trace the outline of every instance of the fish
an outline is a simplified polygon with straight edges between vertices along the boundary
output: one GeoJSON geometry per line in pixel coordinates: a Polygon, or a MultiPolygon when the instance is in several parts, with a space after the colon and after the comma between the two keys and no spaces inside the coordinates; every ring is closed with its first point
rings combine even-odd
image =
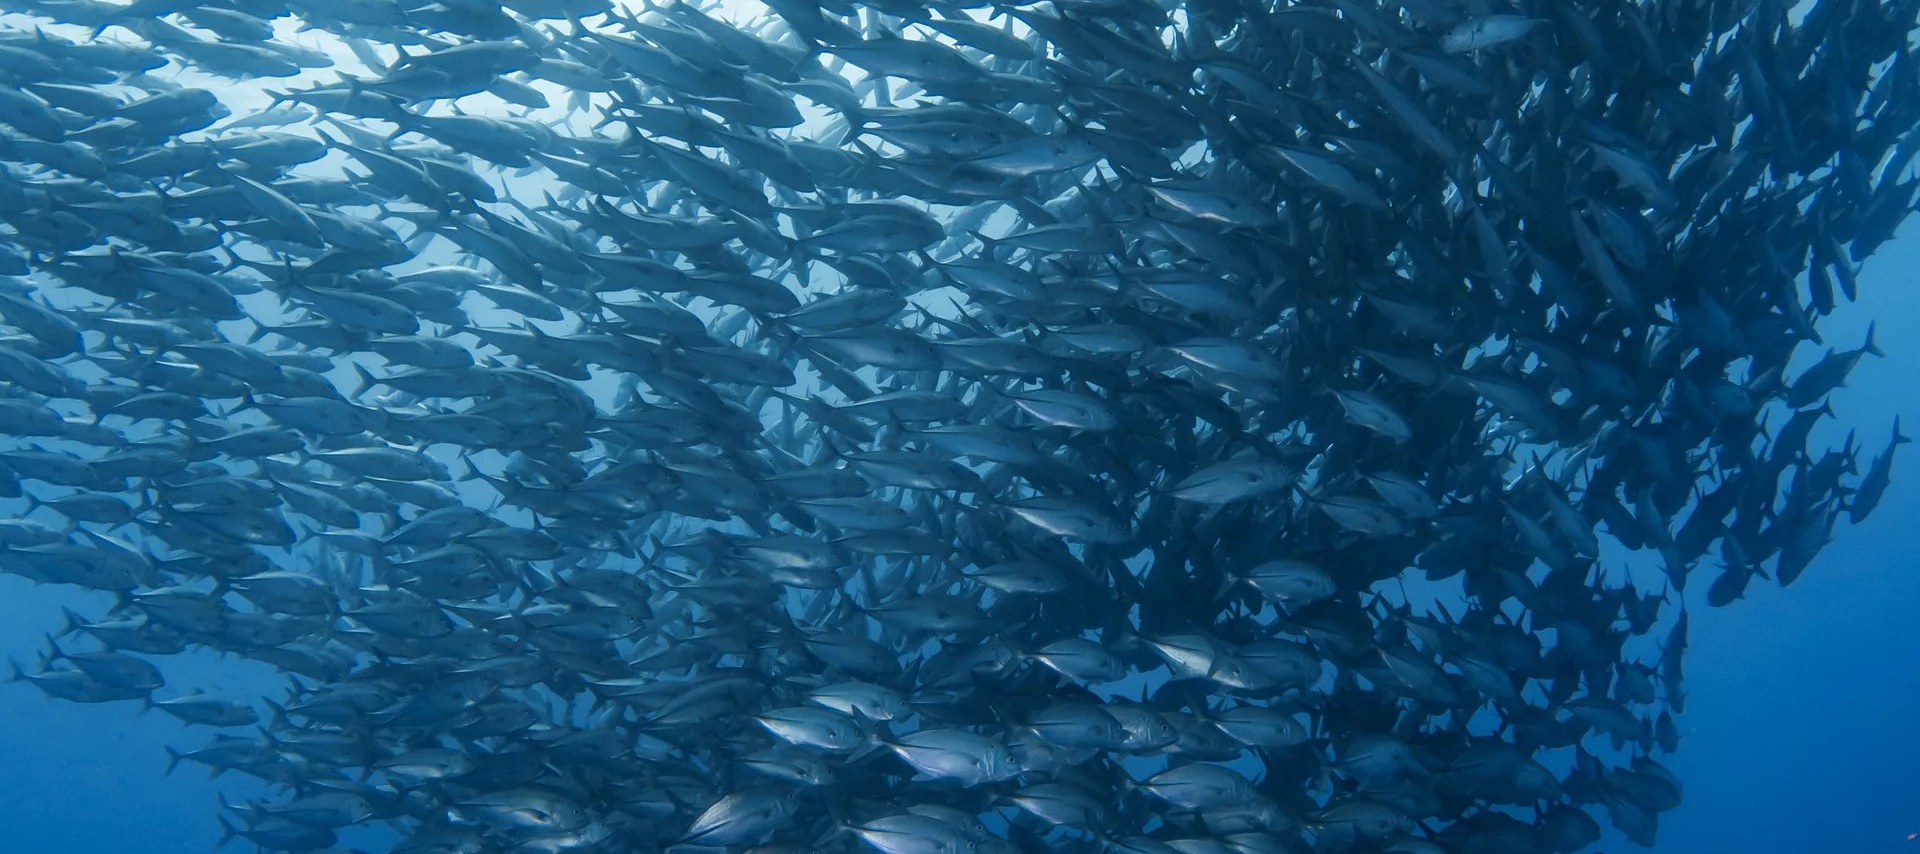
{"type": "Polygon", "coordinates": [[[1900,423],[1877,455],[1816,439],[1851,375],[1888,368],[1871,328],[1859,348],[1823,350],[1828,316],[1866,284],[1856,273],[1912,210],[1915,112],[1898,103],[1920,14],[1915,4],[1825,4],[1759,27],[1708,2],[1647,9],[1577,0],[1532,15],[1364,0],[1308,5],[1062,0],[1047,4],[521,0],[494,6],[366,0],[218,5],[23,0],[0,15],[0,568],[45,589],[66,609],[43,648],[9,650],[13,687],[59,702],[139,704],[191,728],[165,758],[252,780],[206,813],[208,837],[314,854],[384,834],[392,852],[841,851],[1574,851],[1614,830],[1648,847],[1687,783],[1659,762],[1682,743],[1689,609],[1735,606],[1757,581],[1791,585],[1873,513],[1899,475],[1900,423]],[[273,674],[272,685],[197,682],[223,655],[273,674]],[[1459,592],[1421,603],[1399,582],[1422,574],[1459,592]]]}
{"type": "Polygon", "coordinates": [[[1517,15],[1496,14],[1473,18],[1458,25],[1443,35],[1440,44],[1445,53],[1466,53],[1493,48],[1525,38],[1546,21],[1517,15]]]}

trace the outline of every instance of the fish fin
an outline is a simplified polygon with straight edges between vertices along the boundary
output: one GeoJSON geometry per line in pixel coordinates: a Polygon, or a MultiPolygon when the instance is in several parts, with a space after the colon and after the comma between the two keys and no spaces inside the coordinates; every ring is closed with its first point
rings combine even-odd
{"type": "Polygon", "coordinates": [[[1230,574],[1224,574],[1222,581],[1213,597],[1214,602],[1225,598],[1235,587],[1246,579],[1230,574]]]}
{"type": "Polygon", "coordinates": [[[867,740],[849,754],[846,760],[850,764],[862,761],[876,754],[890,749],[891,745],[876,734],[868,736],[867,740]]]}
{"type": "MultiPolygon", "coordinates": [[[[357,401],[369,390],[380,383],[380,380],[372,375],[362,363],[354,362],[353,368],[361,383],[348,395],[349,400],[357,401]]],[[[467,331],[463,329],[459,331],[467,331]]]]}

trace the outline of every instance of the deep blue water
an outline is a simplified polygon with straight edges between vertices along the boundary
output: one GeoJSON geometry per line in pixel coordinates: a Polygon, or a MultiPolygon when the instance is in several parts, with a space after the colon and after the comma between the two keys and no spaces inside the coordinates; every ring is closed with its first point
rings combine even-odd
{"type": "MultiPolygon", "coordinates": [[[[1665,761],[1685,781],[1685,804],[1662,818],[1659,853],[1920,852],[1920,764],[1920,618],[1920,452],[1910,447],[1897,460],[1892,486],[1877,513],[1859,527],[1845,527],[1804,576],[1789,590],[1756,580],[1743,602],[1712,610],[1699,601],[1717,566],[1703,565],[1689,595],[1692,626],[1687,668],[1690,693],[1681,752],[1665,761]]],[[[0,687],[0,852],[195,854],[212,850],[219,838],[215,799],[245,797],[259,790],[235,775],[213,781],[192,765],[167,776],[165,746],[191,747],[208,736],[130,704],[91,706],[50,701],[25,684],[0,687]]],[[[1913,430],[1920,422],[1920,293],[1910,282],[1920,263],[1918,228],[1867,263],[1860,302],[1843,308],[1822,327],[1833,346],[1854,347],[1872,320],[1887,359],[1864,361],[1834,403],[1841,417],[1814,434],[1814,446],[1838,443],[1849,428],[1861,431],[1864,461],[1880,449],[1896,414],[1913,430]]],[[[73,595],[0,574],[0,652],[29,666],[73,595]]],[[[233,659],[179,657],[167,663],[170,689],[195,686],[242,696],[280,693],[263,668],[233,659]]],[[[1639,850],[1612,837],[1598,851],[1639,850]]],[[[100,599],[85,610],[98,615],[107,603],[100,599]]]]}
{"type": "MultiPolygon", "coordinates": [[[[1812,568],[1789,590],[1758,580],[1735,606],[1712,610],[1699,603],[1706,584],[1694,584],[1684,745],[1667,763],[1686,782],[1686,804],[1662,818],[1659,852],[1920,852],[1920,776],[1920,618],[1920,453],[1910,449],[1897,460],[1892,486],[1878,512],[1860,527],[1844,527],[1812,568]]],[[[190,747],[205,733],[188,733],[170,717],[126,704],[91,706],[50,701],[24,683],[0,688],[0,852],[206,852],[218,841],[217,796],[245,797],[258,789],[233,776],[213,781],[195,766],[167,774],[164,746],[190,747]]],[[[1851,347],[1874,320],[1887,359],[1865,361],[1834,403],[1841,417],[1813,437],[1816,445],[1837,442],[1849,428],[1859,428],[1868,457],[1881,446],[1894,415],[1920,426],[1920,293],[1910,283],[1920,263],[1920,241],[1910,231],[1867,264],[1860,303],[1843,307],[1823,328],[1831,344],[1851,347]]],[[[0,574],[0,653],[29,665],[73,595],[0,574]]],[[[168,663],[169,682],[246,696],[276,689],[262,668],[229,659],[179,657],[168,663]]],[[[1601,851],[1633,848],[1610,838],[1601,851]]]]}
{"type": "MultiPolygon", "coordinates": [[[[1719,569],[1710,562],[1698,569],[1689,597],[1692,628],[1687,664],[1689,695],[1681,752],[1662,760],[1685,781],[1685,804],[1662,818],[1657,852],[1741,852],[1751,854],[1823,852],[1919,852],[1920,761],[1920,618],[1920,451],[1904,448],[1885,501],[1866,525],[1839,528],[1836,540],[1790,590],[1756,580],[1745,600],[1723,610],[1704,607],[1705,585],[1719,569]]],[[[50,701],[25,684],[0,684],[0,852],[206,854],[220,839],[216,804],[257,794],[261,788],[233,774],[215,781],[191,764],[168,774],[166,748],[191,749],[210,735],[130,704],[80,705],[50,701]]],[[[1920,267],[1920,227],[1870,260],[1863,276],[1861,302],[1844,307],[1821,326],[1831,346],[1854,347],[1872,321],[1888,358],[1864,361],[1834,403],[1841,419],[1815,432],[1815,446],[1837,444],[1849,429],[1860,430],[1863,463],[1881,448],[1895,415],[1920,435],[1920,291],[1911,282],[1920,267]]],[[[0,575],[0,654],[30,668],[69,603],[97,616],[108,603],[0,575]]],[[[241,698],[278,698],[284,689],[263,668],[231,658],[182,656],[166,661],[170,697],[195,686],[241,698]]],[[[1613,836],[1597,849],[1615,854],[1639,849],[1613,836]]]]}

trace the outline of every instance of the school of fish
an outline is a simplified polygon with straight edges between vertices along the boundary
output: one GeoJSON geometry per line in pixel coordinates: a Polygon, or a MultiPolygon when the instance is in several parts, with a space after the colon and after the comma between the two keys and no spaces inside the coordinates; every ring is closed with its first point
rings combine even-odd
{"type": "Polygon", "coordinates": [[[1915,0],[1039,0],[689,2],[685,0],[8,0],[0,25],[0,572],[73,591],[75,607],[44,650],[15,651],[14,680],[67,702],[141,702],[207,734],[170,761],[266,780],[280,796],[208,805],[229,840],[273,852],[344,851],[374,829],[395,854],[611,852],[1577,852],[1612,828],[1646,846],[1683,789],[1657,758],[1678,749],[1688,608],[1733,604],[1756,578],[1791,585],[1837,531],[1879,504],[1902,434],[1811,448],[1830,398],[1876,342],[1824,342],[1817,329],[1915,204],[1920,115],[1915,0]],[[181,654],[246,658],[285,676],[269,696],[222,696],[168,686],[163,662],[181,654]]]}

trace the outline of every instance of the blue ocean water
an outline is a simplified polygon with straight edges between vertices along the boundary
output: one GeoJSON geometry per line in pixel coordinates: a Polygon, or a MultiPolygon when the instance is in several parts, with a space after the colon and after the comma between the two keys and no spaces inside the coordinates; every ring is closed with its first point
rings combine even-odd
{"type": "MultiPolygon", "coordinates": [[[[1684,806],[1662,817],[1657,853],[1738,852],[1757,854],[1820,852],[1920,852],[1920,742],[1913,724],[1920,701],[1920,455],[1909,449],[1897,458],[1891,487],[1878,511],[1861,526],[1843,526],[1813,566],[1788,590],[1756,580],[1744,600],[1721,610],[1704,607],[1705,580],[1690,589],[1691,644],[1687,654],[1689,697],[1681,752],[1664,760],[1686,784],[1684,806]]],[[[167,748],[191,749],[207,737],[131,704],[81,705],[49,700],[27,684],[0,684],[0,852],[205,854],[220,842],[217,804],[263,794],[258,784],[234,775],[212,780],[196,765],[168,771],[167,748]]],[[[1863,361],[1834,402],[1840,420],[1822,425],[1811,440],[1816,448],[1836,444],[1857,429],[1867,459],[1884,444],[1893,417],[1920,426],[1920,293],[1909,281],[1920,264],[1920,228],[1910,228],[1867,263],[1858,303],[1843,306],[1822,328],[1832,346],[1853,347],[1873,322],[1886,358],[1863,361]]],[[[100,614],[110,603],[0,575],[0,654],[29,666],[64,620],[63,604],[100,614]]],[[[263,667],[233,658],[188,655],[168,661],[169,692],[189,685],[238,697],[276,697],[285,690],[263,667]]],[[[1596,851],[1640,850],[1612,835],[1596,851]]],[[[1708,580],[1718,568],[1708,564],[1695,577],[1708,580]]]]}
{"type": "MultiPolygon", "coordinates": [[[[1920,622],[1911,615],[1920,591],[1920,447],[1903,450],[1885,501],[1866,525],[1842,528],[1811,569],[1790,590],[1757,580],[1744,600],[1723,610],[1704,607],[1705,585],[1718,567],[1704,564],[1688,597],[1693,627],[1687,659],[1689,698],[1681,752],[1663,760],[1687,786],[1684,806],[1662,817],[1658,852],[1920,852],[1920,741],[1911,722],[1920,706],[1920,622]]],[[[24,684],[0,685],[0,852],[209,852],[219,844],[218,804],[264,793],[258,784],[233,774],[214,780],[192,764],[168,772],[168,748],[188,749],[205,742],[206,731],[188,731],[170,718],[129,704],[81,705],[52,701],[24,684]]],[[[1872,259],[1863,276],[1861,302],[1843,307],[1821,327],[1833,347],[1854,347],[1872,322],[1888,358],[1863,362],[1834,402],[1841,420],[1822,425],[1811,440],[1816,448],[1838,444],[1849,430],[1858,430],[1864,459],[1881,449],[1895,415],[1915,430],[1920,417],[1920,296],[1906,280],[1920,265],[1920,228],[1911,228],[1872,259]]],[[[0,575],[0,654],[28,668],[63,622],[63,605],[99,615],[110,602],[0,575]]],[[[168,660],[169,695],[194,687],[242,698],[277,698],[285,687],[263,668],[237,659],[199,655],[168,660]]],[[[1639,849],[1611,834],[1597,849],[1614,853],[1639,849]]],[[[1802,358],[1817,358],[1820,349],[1809,344],[1802,358]]]]}

